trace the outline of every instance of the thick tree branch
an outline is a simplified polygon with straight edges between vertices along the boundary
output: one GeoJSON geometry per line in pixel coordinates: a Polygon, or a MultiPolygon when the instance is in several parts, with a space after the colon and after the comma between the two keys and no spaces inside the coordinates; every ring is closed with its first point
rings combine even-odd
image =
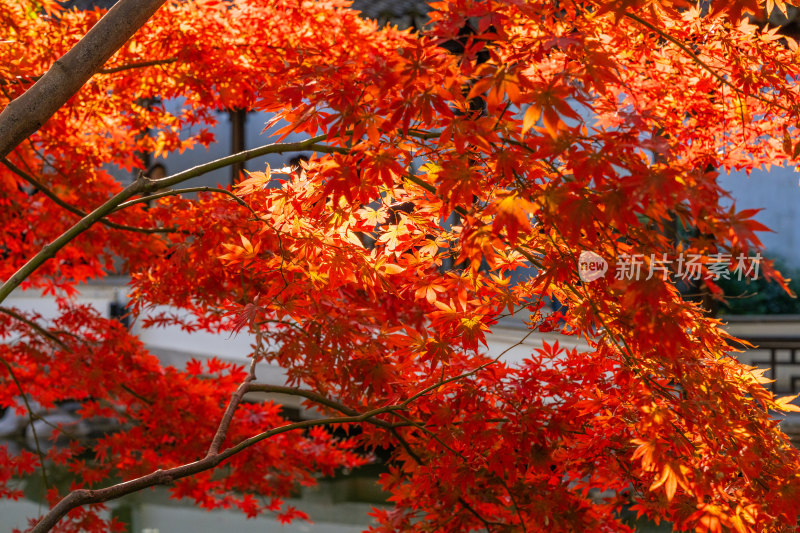
{"type": "Polygon", "coordinates": [[[220,423],[207,453],[207,456],[212,456],[219,453],[222,444],[226,436],[236,410],[246,393],[248,392],[250,383],[255,379],[255,366],[258,360],[257,354],[254,354],[251,361],[247,378],[244,380],[233,394],[220,423]]]}
{"type": "Polygon", "coordinates": [[[30,88],[6,107],[0,114],[0,157],[5,157],[18,145],[37,130],[71,98],[135,32],[145,23],[166,0],[119,0],[84,37],[63,56],[30,88]]]}

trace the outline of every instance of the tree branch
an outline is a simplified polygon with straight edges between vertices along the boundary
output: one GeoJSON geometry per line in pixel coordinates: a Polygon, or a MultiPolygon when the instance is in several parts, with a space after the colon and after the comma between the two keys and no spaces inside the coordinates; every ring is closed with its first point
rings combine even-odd
{"type": "Polygon", "coordinates": [[[243,162],[264,155],[272,153],[282,153],[309,150],[321,151],[326,146],[317,144],[325,139],[326,135],[322,134],[303,141],[288,143],[274,143],[236,153],[205,164],[199,165],[173,175],[152,182],[153,186],[151,190],[155,190],[169,187],[187,180],[230,165],[243,162]]]}
{"type": "Polygon", "coordinates": [[[46,488],[50,487],[45,465],[45,459],[43,451],[41,450],[39,438],[34,423],[37,417],[34,412],[28,398],[23,389],[21,384],[14,371],[10,363],[4,358],[0,356],[0,362],[5,366],[17,388],[24,403],[25,404],[37,454],[39,458],[43,481],[46,488]]]}
{"type": "MultiPolygon", "coordinates": [[[[259,392],[303,397],[311,401],[330,408],[348,416],[360,416],[362,413],[341,403],[314,392],[307,390],[283,386],[272,385],[261,383],[250,383],[247,392],[259,392]]],[[[372,419],[368,421],[371,424],[385,429],[394,430],[399,427],[403,427],[410,424],[398,423],[392,423],[384,420],[376,419],[372,419]]]]}
{"type": "MultiPolygon", "coordinates": [[[[220,423],[207,453],[207,457],[218,454],[221,446],[225,438],[237,408],[245,394],[248,392],[250,383],[255,379],[255,368],[258,358],[257,354],[254,354],[251,360],[248,375],[233,394],[220,423]]],[[[258,342],[260,343],[260,333],[258,342]]]]}
{"type": "Polygon", "coordinates": [[[755,99],[776,107],[784,111],[791,112],[792,110],[775,102],[771,101],[757,93],[747,93],[724,78],[696,54],[685,44],[665,32],[649,22],[634,14],[626,12],[624,16],[649,29],[676,46],[686,54],[698,65],[708,72],[719,82],[723,85],[727,86],[737,93],[743,96],[749,96],[755,99]]]}
{"type": "MultiPolygon", "coordinates": [[[[13,172],[43,193],[55,203],[70,212],[81,217],[88,216],[85,212],[64,201],[55,194],[52,190],[45,186],[35,178],[12,163],[6,158],[2,158],[2,163],[13,172]]],[[[114,229],[144,233],[173,233],[178,230],[171,228],[148,228],[138,227],[115,223],[104,219],[99,222],[114,229]]]]}
{"type": "Polygon", "coordinates": [[[349,416],[357,416],[361,413],[339,402],[335,401],[315,392],[291,387],[272,385],[261,383],[251,383],[247,392],[261,392],[275,394],[282,394],[302,397],[340,412],[349,416]]]}
{"type": "MultiPolygon", "coordinates": [[[[302,421],[289,424],[260,433],[242,441],[218,453],[211,450],[204,458],[194,462],[165,470],[159,470],[138,478],[101,489],[79,489],[71,492],[61,500],[36,524],[30,533],[47,533],[71,510],[82,505],[106,502],[153,486],[166,484],[214,468],[227,459],[256,444],[270,437],[296,430],[318,426],[364,422],[376,423],[376,416],[406,409],[415,400],[444,385],[472,375],[496,361],[492,360],[479,366],[472,370],[435,383],[412,395],[399,404],[390,405],[354,415],[302,421]]],[[[235,392],[228,409],[241,399],[235,392]]],[[[251,372],[247,379],[255,378],[251,368],[251,372]]],[[[259,386],[260,391],[271,386],[259,386]]],[[[298,392],[306,392],[288,388],[283,391],[291,390],[298,392]]],[[[225,416],[219,427],[223,427],[225,416]]]]}
{"type": "Polygon", "coordinates": [[[9,103],[0,114],[0,157],[5,157],[20,143],[36,131],[72,97],[135,32],[146,22],[166,0],[119,0],[87,33],[83,38],[58,60],[37,82],[18,98],[9,103]]]}
{"type": "Polygon", "coordinates": [[[79,235],[89,229],[92,225],[111,213],[117,204],[137,194],[148,191],[147,184],[153,181],[140,175],[133,183],[96,209],[87,215],[49,244],[44,246],[40,251],[10,277],[0,288],[0,302],[4,301],[12,291],[45,262],[55,256],[56,252],[65,246],[79,235]]]}
{"type": "Polygon", "coordinates": [[[229,196],[242,206],[246,208],[253,214],[255,218],[260,218],[254,209],[241,198],[229,190],[216,187],[201,186],[199,187],[193,187],[178,189],[170,189],[152,194],[145,197],[130,200],[119,205],[114,211],[115,212],[136,204],[147,202],[164,197],[184,194],[196,192],[206,192],[222,194],[229,196]]]}
{"type": "Polygon", "coordinates": [[[270,153],[281,153],[305,150],[324,139],[326,135],[320,135],[307,140],[293,143],[276,143],[241,152],[198,166],[159,180],[152,180],[140,174],[134,182],[83,218],[40,251],[0,286],[0,302],[4,301],[12,291],[45,262],[55,256],[56,252],[65,246],[79,235],[87,230],[94,224],[113,212],[123,203],[136,195],[150,192],[182,182],[232,164],[270,153]]]}
{"type": "Polygon", "coordinates": [[[177,62],[177,58],[172,58],[170,59],[152,60],[136,62],[131,63],[99,70],[97,74],[110,74],[128,70],[170,64],[177,62]]]}
{"type": "Polygon", "coordinates": [[[29,319],[20,313],[12,309],[4,307],[0,307],[0,312],[1,312],[10,316],[16,320],[25,324],[35,331],[40,335],[56,344],[64,350],[67,351],[72,351],[65,343],[54,334],[32,320],[29,319]]]}
{"type": "MultiPolygon", "coordinates": [[[[155,66],[170,64],[177,62],[176,58],[171,59],[151,60],[130,63],[113,67],[98,70],[96,74],[111,74],[124,71],[155,66]]],[[[35,82],[41,79],[44,75],[38,75],[34,76],[20,76],[15,79],[27,82],[35,82]]],[[[0,86],[5,85],[9,85],[12,83],[1,79],[0,82],[0,86]]]]}
{"type": "Polygon", "coordinates": [[[256,444],[261,441],[276,435],[300,429],[323,425],[362,422],[379,415],[403,408],[396,405],[376,409],[358,416],[349,416],[297,422],[269,430],[249,438],[219,453],[210,454],[198,461],[165,470],[158,470],[147,475],[102,489],[79,489],[73,491],[61,500],[36,524],[30,533],[47,533],[71,510],[83,505],[106,502],[153,486],[166,484],[214,468],[227,459],[256,444]]]}
{"type": "MultiPolygon", "coordinates": [[[[360,416],[362,413],[342,403],[312,391],[284,386],[271,385],[262,383],[251,383],[248,388],[248,392],[260,392],[276,394],[282,394],[294,396],[303,397],[311,401],[330,408],[348,416],[360,416]]],[[[379,427],[392,430],[406,424],[397,424],[378,419],[371,419],[368,422],[379,427]]]]}

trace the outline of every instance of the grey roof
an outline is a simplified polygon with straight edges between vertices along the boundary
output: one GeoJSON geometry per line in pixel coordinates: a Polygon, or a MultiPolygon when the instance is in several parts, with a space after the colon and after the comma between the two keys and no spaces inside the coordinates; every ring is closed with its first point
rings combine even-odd
{"type": "Polygon", "coordinates": [[[376,18],[383,15],[392,15],[398,17],[409,14],[424,14],[430,11],[430,7],[426,1],[420,0],[354,0],[353,7],[371,18],[376,18]]]}
{"type": "MultiPolygon", "coordinates": [[[[426,14],[431,10],[426,0],[354,0],[353,8],[362,13],[365,17],[374,19],[383,24],[388,23],[396,24],[402,28],[412,27],[419,28],[428,20],[426,14]]],[[[66,9],[75,8],[82,10],[91,9],[95,7],[110,8],[118,0],[59,0],[66,9]]]]}
{"type": "Polygon", "coordinates": [[[431,9],[426,0],[354,0],[353,4],[353,8],[361,12],[365,17],[377,20],[380,23],[390,23],[395,24],[402,28],[413,27],[420,28],[427,20],[427,14],[431,9]]]}
{"type": "Polygon", "coordinates": [[[76,8],[80,10],[85,10],[92,9],[95,7],[105,8],[105,9],[109,8],[116,3],[117,0],[61,0],[58,2],[67,9],[76,8]]]}
{"type": "MultiPolygon", "coordinates": [[[[410,14],[424,14],[431,10],[426,0],[354,0],[353,7],[368,17],[373,18],[389,15],[396,17],[401,17],[410,14]]],[[[94,7],[98,7],[107,8],[113,5],[118,0],[60,0],[59,3],[68,8],[75,7],[82,9],[90,9],[94,7]]]]}

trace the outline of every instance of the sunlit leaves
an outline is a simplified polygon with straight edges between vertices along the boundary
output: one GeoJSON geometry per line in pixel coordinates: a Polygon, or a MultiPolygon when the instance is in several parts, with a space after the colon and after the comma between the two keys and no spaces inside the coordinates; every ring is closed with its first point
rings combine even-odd
{"type": "MultiPolygon", "coordinates": [[[[687,2],[625,0],[588,5],[570,2],[439,2],[428,26],[416,34],[362,20],[342,1],[174,1],[59,113],[10,158],[62,201],[35,191],[31,181],[0,166],[0,217],[5,235],[0,277],[6,278],[80,216],[98,206],[121,187],[105,169],[142,167],[141,153],[167,153],[209,143],[217,109],[236,108],[274,113],[264,134],[326,136],[301,168],[254,170],[227,195],[168,196],[113,213],[111,221],[155,232],[98,226],[65,248],[26,281],[60,296],[61,315],[43,332],[0,312],[0,335],[18,340],[1,351],[31,396],[47,406],[67,398],[85,400],[85,414],[118,417],[125,428],[48,458],[81,473],[85,485],[201,458],[243,369],[220,360],[191,361],[185,370],[165,368],[119,325],[68,303],[77,282],[100,276],[120,258],[132,276],[131,307],[143,327],[178,326],[186,332],[248,333],[264,341],[253,352],[282,368],[288,384],[319,393],[353,412],[396,406],[343,439],[324,428],[283,435],[231,458],[226,469],[180,481],[172,490],[206,508],[236,507],[249,516],[272,511],[282,522],[305,517],[281,500],[322,475],[366,463],[374,445],[393,450],[384,484],[396,508],[378,512],[378,531],[560,528],[566,531],[625,531],[618,514],[625,508],[683,529],[781,531],[796,524],[800,489],[798,458],[767,409],[796,410],[791,398],[774,399],[762,374],[728,357],[730,338],[697,306],[682,300],[674,284],[650,271],[658,258],[686,255],[754,253],[762,230],[755,211],[725,207],[717,172],[796,162],[797,45],[738,17],[757,2],[712,3],[708,17],[687,2]],[[604,277],[588,282],[579,278],[579,259],[586,250],[612,263],[604,277]],[[618,276],[613,262],[639,254],[637,277],[618,276]],[[676,226],[697,230],[676,244],[676,226]],[[590,497],[600,489],[610,496],[603,502],[590,497]]],[[[0,43],[5,101],[23,90],[97,19],[100,12],[23,12],[34,3],[0,2],[0,17],[13,32],[13,43],[0,43]]],[[[267,402],[239,406],[229,443],[285,423],[276,404],[267,402]]],[[[15,495],[7,480],[40,466],[34,454],[6,455],[0,489],[15,495]]],[[[20,407],[13,378],[0,366],[0,402],[20,407]]],[[[309,409],[322,413],[329,407],[309,401],[309,409]]]]}

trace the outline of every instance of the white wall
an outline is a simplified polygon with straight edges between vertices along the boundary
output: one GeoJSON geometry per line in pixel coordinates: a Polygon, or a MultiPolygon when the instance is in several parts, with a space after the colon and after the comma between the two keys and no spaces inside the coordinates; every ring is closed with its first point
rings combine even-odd
{"type": "MultiPolygon", "coordinates": [[[[364,531],[372,521],[369,513],[373,506],[369,504],[347,502],[339,503],[317,503],[293,499],[289,503],[310,515],[312,522],[297,520],[284,526],[273,516],[263,516],[250,520],[242,512],[222,510],[207,511],[194,507],[188,502],[170,500],[164,490],[158,489],[144,494],[143,501],[121,500],[109,503],[109,510],[121,505],[129,506],[132,525],[131,533],[222,533],[226,532],[247,533],[358,533],[364,531]]],[[[14,529],[26,530],[29,519],[41,516],[47,508],[29,500],[0,500],[0,533],[11,533],[14,529]]],[[[103,517],[108,518],[109,512],[105,512],[103,517]]]]}
{"type": "Polygon", "coordinates": [[[760,222],[773,229],[775,233],[756,233],[765,246],[767,255],[784,259],[789,267],[800,268],[800,185],[798,181],[800,175],[792,169],[773,167],[769,172],[762,170],[752,172],[750,176],[741,171],[729,175],[721,174],[720,184],[731,193],[738,209],[764,208],[755,218],[760,222]]]}

